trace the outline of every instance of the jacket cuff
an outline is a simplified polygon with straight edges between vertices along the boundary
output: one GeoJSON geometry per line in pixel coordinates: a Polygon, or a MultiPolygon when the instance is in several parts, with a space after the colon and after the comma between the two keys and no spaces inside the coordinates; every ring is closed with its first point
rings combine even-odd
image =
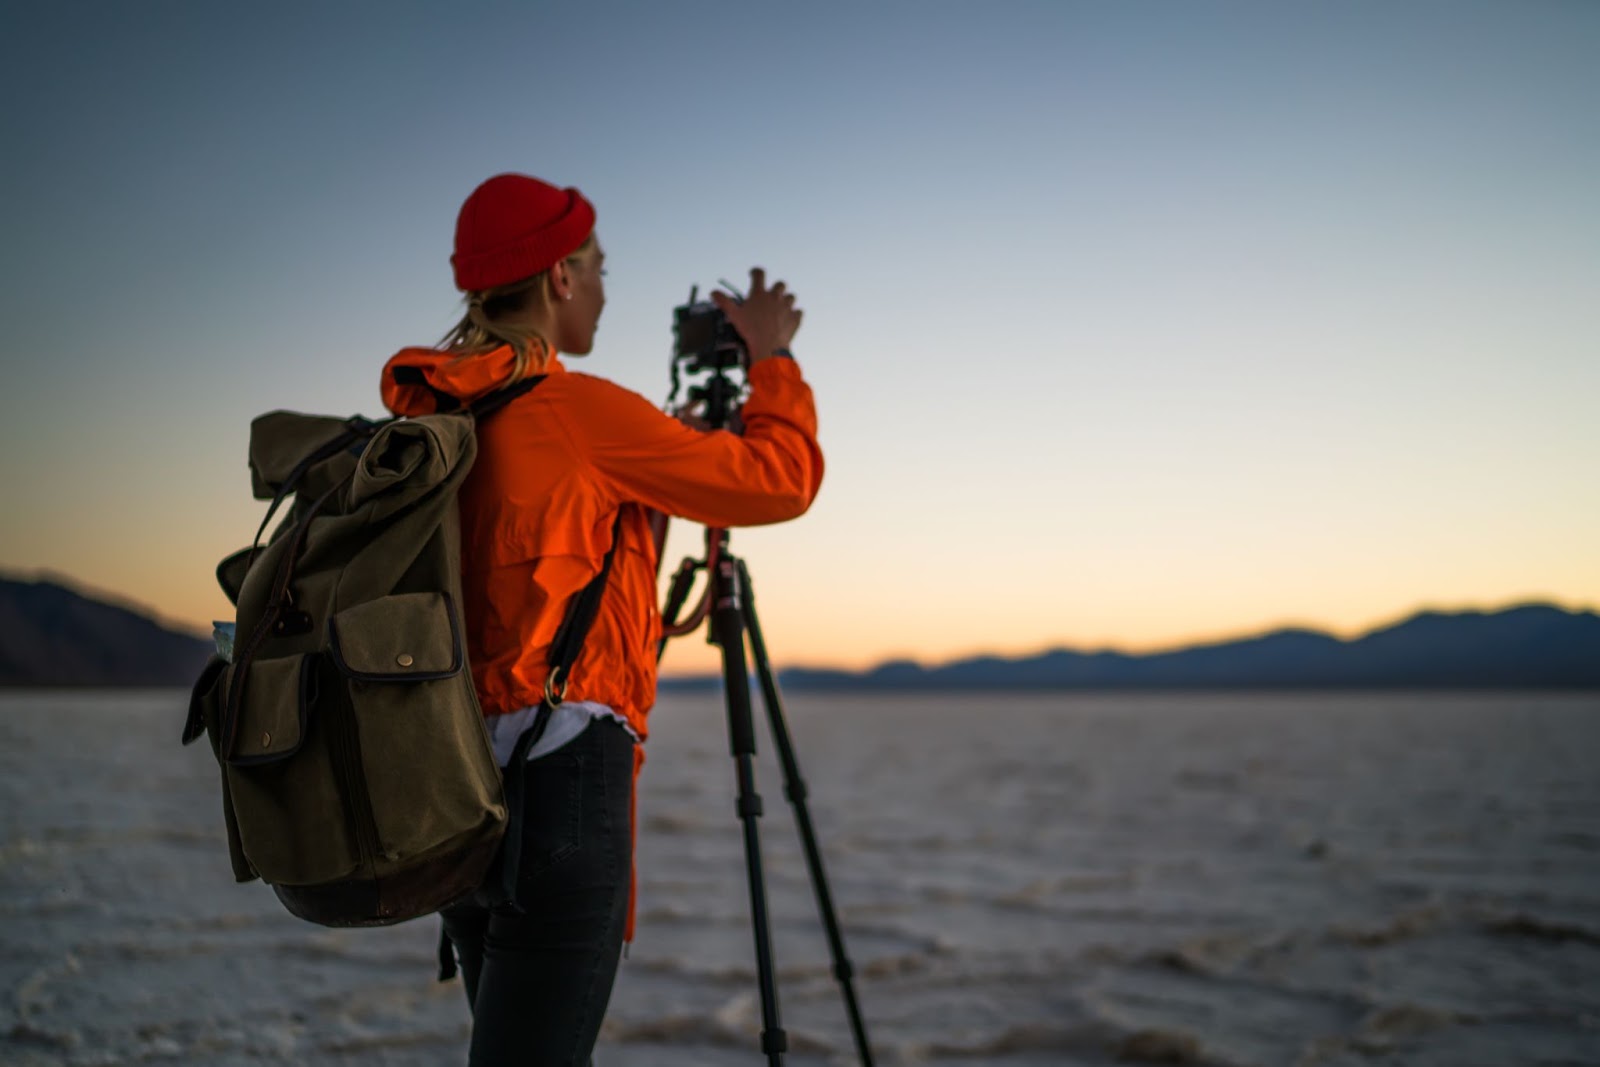
{"type": "Polygon", "coordinates": [[[797,361],[793,358],[772,357],[761,360],[750,369],[748,377],[753,387],[765,384],[777,384],[785,382],[799,382],[803,380],[797,361]]]}

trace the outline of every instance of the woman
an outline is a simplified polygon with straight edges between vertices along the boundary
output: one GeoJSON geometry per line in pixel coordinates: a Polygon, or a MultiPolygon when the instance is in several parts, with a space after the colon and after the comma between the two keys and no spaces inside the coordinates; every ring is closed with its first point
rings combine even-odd
{"type": "Polygon", "coordinates": [[[502,174],[479,185],[460,210],[452,260],[457,287],[466,293],[468,313],[438,347],[405,349],[388,361],[383,374],[383,401],[396,414],[417,415],[481,397],[537,374],[546,378],[479,425],[477,460],[460,494],[464,620],[473,674],[497,756],[504,767],[545,693],[550,645],[569,602],[600,570],[615,534],[618,543],[599,612],[553,716],[529,753],[514,903],[469,902],[446,910],[443,923],[460,965],[474,1022],[470,1064],[584,1064],[596,1040],[633,913],[633,794],[655,688],[657,546],[650,529],[653,510],[711,526],[768,524],[800,516],[815,497],[823,473],[812,395],[788,349],[802,316],[782,282],[767,289],[762,270],[752,269],[750,293],[741,304],[718,292],[713,297],[747,344],[749,392],[741,436],[684,425],[639,396],[602,379],[566,370],[559,355],[588,355],[604,303],[604,253],[594,231],[595,210],[576,189],[560,189],[526,175],[502,174]]]}

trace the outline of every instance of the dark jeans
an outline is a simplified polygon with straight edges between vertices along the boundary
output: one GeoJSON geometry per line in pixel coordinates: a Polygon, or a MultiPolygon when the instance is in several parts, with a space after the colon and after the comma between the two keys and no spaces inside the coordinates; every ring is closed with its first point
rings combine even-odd
{"type": "Polygon", "coordinates": [[[441,911],[445,931],[454,947],[473,1017],[470,1067],[581,1067],[590,1060],[617,971],[629,899],[632,833],[630,824],[634,740],[615,720],[597,719],[565,746],[528,764],[517,894],[522,911],[482,896],[441,911]]]}

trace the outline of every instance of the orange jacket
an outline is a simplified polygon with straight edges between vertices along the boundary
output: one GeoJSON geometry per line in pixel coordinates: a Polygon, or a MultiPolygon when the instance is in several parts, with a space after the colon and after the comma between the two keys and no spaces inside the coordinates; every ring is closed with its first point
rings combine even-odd
{"type": "MultiPolygon", "coordinates": [[[[481,424],[477,458],[460,494],[463,571],[463,612],[474,679],[486,715],[504,714],[541,701],[551,643],[570,600],[600,569],[620,507],[620,542],[600,611],[572,672],[566,699],[601,702],[624,716],[642,740],[647,736],[647,715],[655,699],[657,643],[661,625],[657,601],[657,547],[650,532],[648,508],[711,526],[746,526],[779,522],[802,515],[816,496],[823,473],[812,394],[794,361],[778,357],[760,361],[751,371],[743,434],[692,430],[636,394],[600,378],[569,371],[552,355],[545,366],[549,378],[481,424]]],[[[437,402],[427,387],[395,383],[395,367],[418,367],[430,386],[470,403],[507,379],[513,363],[509,347],[466,359],[425,347],[402,350],[384,366],[383,403],[397,415],[434,412],[437,402]]]]}

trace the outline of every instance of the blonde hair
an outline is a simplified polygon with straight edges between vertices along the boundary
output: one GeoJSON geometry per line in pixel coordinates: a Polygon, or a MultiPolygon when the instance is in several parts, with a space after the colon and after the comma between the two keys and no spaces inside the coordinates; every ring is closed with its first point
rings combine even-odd
{"type": "MultiPolygon", "coordinates": [[[[543,296],[548,270],[504,285],[465,293],[467,311],[460,321],[436,344],[436,348],[457,353],[455,363],[509,346],[514,356],[512,372],[497,388],[509,387],[543,370],[554,348],[539,331],[529,326],[501,321],[505,315],[525,310],[533,300],[543,296]]],[[[572,260],[595,243],[592,233],[566,260],[572,260]]]]}

